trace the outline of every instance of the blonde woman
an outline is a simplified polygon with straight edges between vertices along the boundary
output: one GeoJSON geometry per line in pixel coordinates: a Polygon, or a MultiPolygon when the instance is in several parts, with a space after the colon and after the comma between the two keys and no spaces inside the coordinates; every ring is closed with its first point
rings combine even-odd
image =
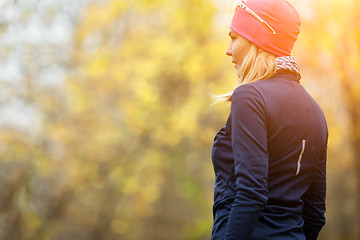
{"type": "Polygon", "coordinates": [[[229,34],[231,41],[226,53],[235,65],[239,86],[231,93],[221,97],[227,101],[231,101],[231,112],[224,127],[215,136],[212,152],[212,159],[216,178],[214,195],[212,240],[232,240],[261,239],[265,240],[316,239],[325,222],[326,158],[328,132],[325,117],[319,106],[300,84],[300,72],[295,58],[290,55],[300,29],[300,18],[294,7],[284,0],[249,0],[236,2],[234,15],[230,27],[229,34]]]}

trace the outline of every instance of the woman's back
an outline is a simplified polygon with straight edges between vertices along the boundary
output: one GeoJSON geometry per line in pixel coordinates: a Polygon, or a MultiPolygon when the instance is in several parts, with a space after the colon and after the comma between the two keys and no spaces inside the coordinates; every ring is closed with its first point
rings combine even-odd
{"type": "Polygon", "coordinates": [[[213,150],[213,158],[215,173],[220,169],[234,169],[225,175],[223,170],[216,176],[215,197],[215,205],[228,204],[231,211],[227,232],[234,239],[239,235],[248,233],[252,239],[305,239],[303,232],[307,225],[317,233],[324,223],[325,175],[327,132],[326,122],[323,113],[317,104],[299,83],[299,75],[285,72],[274,75],[272,78],[240,86],[233,92],[232,110],[225,129],[225,135],[221,130],[217,135],[213,150]],[[232,162],[228,156],[233,156],[232,162]]]}
{"type": "MultiPolygon", "coordinates": [[[[299,83],[296,75],[283,73],[283,75],[279,74],[270,79],[259,81],[249,85],[255,88],[263,98],[265,109],[267,133],[267,148],[269,161],[267,182],[268,188],[268,199],[262,215],[259,221],[259,225],[252,234],[260,236],[265,233],[264,228],[271,228],[275,226],[285,228],[294,227],[289,233],[294,233],[296,227],[301,228],[304,220],[300,217],[303,211],[304,197],[306,202],[312,201],[312,205],[306,204],[305,214],[317,199],[321,200],[316,207],[312,207],[311,212],[304,216],[307,220],[312,220],[312,224],[317,224],[319,229],[325,222],[323,215],[325,211],[325,174],[327,134],[326,120],[320,107],[299,83]],[[316,192],[312,193],[315,186],[316,192]]],[[[281,239],[279,237],[273,239],[281,239]]]]}

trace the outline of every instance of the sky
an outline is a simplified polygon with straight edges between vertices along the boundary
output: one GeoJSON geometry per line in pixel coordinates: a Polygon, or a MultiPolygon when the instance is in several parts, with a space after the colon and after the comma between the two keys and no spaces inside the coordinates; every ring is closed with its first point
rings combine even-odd
{"type": "Polygon", "coordinates": [[[66,77],[66,62],[72,49],[72,39],[76,24],[83,8],[90,0],[15,0],[11,1],[7,0],[0,0],[0,69],[2,74],[0,74],[0,126],[4,127],[9,126],[27,130],[36,128],[39,124],[40,115],[36,108],[28,103],[25,98],[28,87],[44,88],[48,87],[61,86],[66,77]]]}

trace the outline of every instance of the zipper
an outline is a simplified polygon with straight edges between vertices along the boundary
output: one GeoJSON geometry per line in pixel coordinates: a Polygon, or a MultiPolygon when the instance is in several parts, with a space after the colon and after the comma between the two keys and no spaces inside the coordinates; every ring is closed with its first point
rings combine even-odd
{"type": "Polygon", "coordinates": [[[305,149],[306,141],[304,140],[302,140],[302,149],[299,156],[297,164],[297,170],[295,176],[297,176],[299,174],[300,170],[302,157],[305,149]]]}

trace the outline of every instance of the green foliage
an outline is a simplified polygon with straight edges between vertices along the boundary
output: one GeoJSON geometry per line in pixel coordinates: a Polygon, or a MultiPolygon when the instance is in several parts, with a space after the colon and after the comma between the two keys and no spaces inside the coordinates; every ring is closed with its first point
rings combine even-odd
{"type": "Polygon", "coordinates": [[[15,148],[13,152],[22,156],[31,155],[29,163],[34,171],[29,173],[30,193],[26,202],[34,207],[28,208],[17,217],[27,225],[18,228],[24,239],[56,239],[61,237],[79,239],[209,239],[212,220],[211,214],[213,178],[211,170],[210,150],[215,132],[214,123],[220,125],[223,119],[216,119],[210,115],[209,82],[219,83],[224,63],[217,56],[222,55],[225,47],[211,35],[215,11],[213,4],[204,0],[188,1],[110,1],[91,4],[84,13],[74,39],[75,48],[69,61],[71,66],[63,94],[40,91],[35,101],[43,113],[43,130],[40,137],[31,140],[25,153],[15,148]]]}

